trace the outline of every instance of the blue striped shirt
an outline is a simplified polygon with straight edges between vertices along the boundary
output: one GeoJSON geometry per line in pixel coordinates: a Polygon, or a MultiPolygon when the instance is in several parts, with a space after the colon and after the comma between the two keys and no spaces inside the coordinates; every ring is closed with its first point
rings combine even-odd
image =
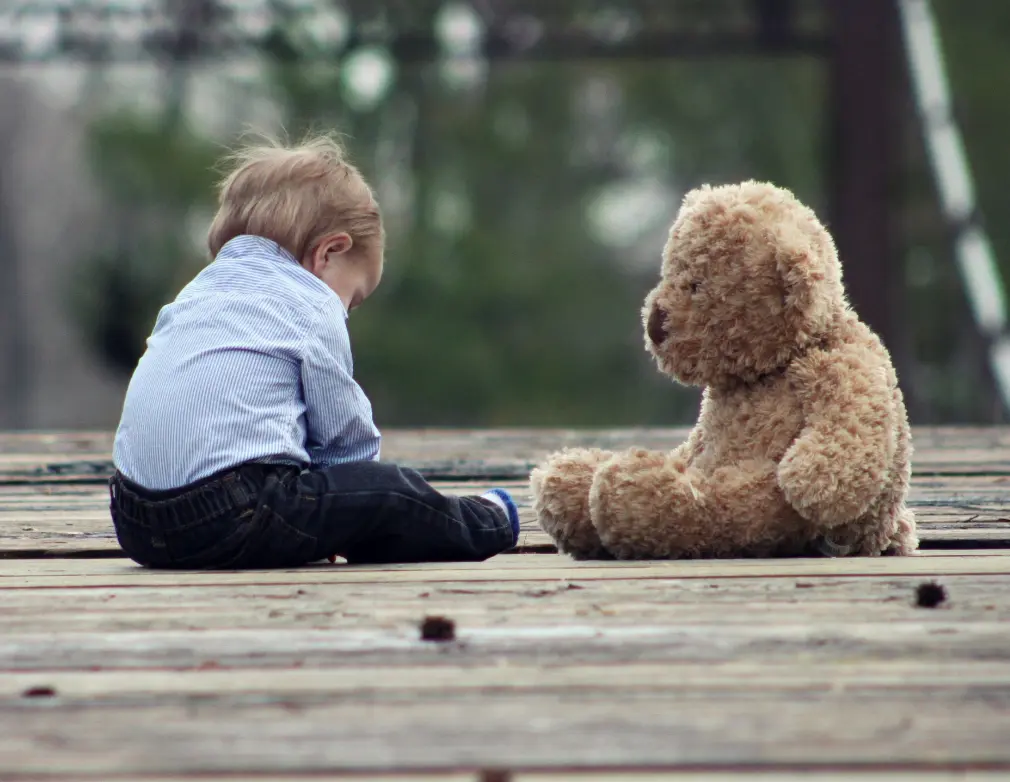
{"type": "Polygon", "coordinates": [[[274,242],[255,236],[239,236],[226,244],[212,263],[199,273],[159,314],[145,352],[131,378],[114,444],[114,464],[127,478],[151,490],[176,489],[247,461],[274,462],[316,467],[378,458],[380,441],[369,400],[354,379],[345,307],[337,295],[274,242]]]}

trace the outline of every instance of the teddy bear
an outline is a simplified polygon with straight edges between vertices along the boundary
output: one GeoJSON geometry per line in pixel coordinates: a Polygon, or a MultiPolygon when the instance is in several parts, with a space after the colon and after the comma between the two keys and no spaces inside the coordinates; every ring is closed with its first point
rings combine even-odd
{"type": "Polygon", "coordinates": [[[660,283],[647,295],[642,312],[646,348],[662,372],[682,384],[703,387],[699,418],[685,442],[669,452],[633,448],[617,453],[593,448],[566,449],[552,455],[530,473],[536,519],[563,552],[580,559],[627,559],[881,555],[914,553],[918,545],[914,515],[905,503],[911,475],[911,437],[903,398],[889,354],[880,340],[848,306],[834,240],[812,211],[788,191],[768,183],[749,182],[696,188],[685,195],[663,251],[660,283]]]}

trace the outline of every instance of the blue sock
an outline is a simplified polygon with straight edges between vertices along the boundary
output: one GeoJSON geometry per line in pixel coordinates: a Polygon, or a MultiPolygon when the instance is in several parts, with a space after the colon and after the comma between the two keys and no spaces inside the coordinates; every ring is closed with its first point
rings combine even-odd
{"type": "Polygon", "coordinates": [[[520,531],[518,510],[510,494],[506,491],[499,488],[495,488],[482,495],[485,499],[490,500],[503,509],[506,513],[512,529],[513,537],[513,545],[518,543],[520,531]]]}

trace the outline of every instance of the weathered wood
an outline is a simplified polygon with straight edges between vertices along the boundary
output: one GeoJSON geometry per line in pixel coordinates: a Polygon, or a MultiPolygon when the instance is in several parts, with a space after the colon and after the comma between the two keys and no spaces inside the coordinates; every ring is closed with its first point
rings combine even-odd
{"type": "MultiPolygon", "coordinates": [[[[104,488],[77,485],[17,486],[0,486],[0,558],[14,556],[62,556],[115,555],[119,552],[108,511],[108,494],[104,488]]],[[[917,512],[924,546],[1010,545],[1009,476],[961,476],[957,477],[924,477],[914,479],[909,503],[917,512]]],[[[519,547],[551,548],[552,540],[538,528],[532,509],[528,482],[499,482],[512,492],[520,509],[522,532],[519,547]]],[[[465,494],[485,490],[488,483],[455,482],[435,482],[438,488],[448,493],[465,494]]]]}
{"type": "MultiPolygon", "coordinates": [[[[485,772],[443,772],[431,773],[407,771],[401,774],[341,774],[337,777],[321,777],[317,774],[287,774],[283,776],[261,775],[242,777],[251,782],[317,782],[321,779],[332,779],[341,782],[485,782],[485,772]]],[[[553,782],[608,782],[606,775],[602,777],[565,772],[554,774],[510,775],[507,782],[542,782],[547,779],[553,782]]],[[[911,782],[916,782],[920,777],[911,778],[907,772],[874,772],[856,777],[856,782],[905,782],[906,778],[911,782]]],[[[149,776],[145,774],[141,777],[127,776],[116,776],[115,782],[193,782],[193,776],[149,776]]],[[[968,779],[974,782],[976,776],[966,777],[938,774],[925,777],[926,782],[968,779]]],[[[234,782],[234,777],[228,774],[199,776],[205,782],[234,782]]],[[[95,777],[59,776],[60,782],[96,782],[95,777]]],[[[5,777],[4,782],[37,782],[38,778],[33,775],[29,777],[5,777]]],[[[651,782],[656,778],[647,772],[642,776],[629,777],[630,782],[651,782]]],[[[836,776],[824,776],[825,782],[835,782],[836,776]]],[[[684,777],[685,782],[695,782],[695,776],[684,777]]],[[[988,782],[991,777],[983,776],[977,778],[988,782]]],[[[700,777],[698,782],[707,782],[708,777],[700,777]]],[[[718,776],[710,779],[722,781],[723,777],[718,776]]],[[[678,775],[674,779],[678,782],[683,778],[678,775]]]]}
{"type": "Polygon", "coordinates": [[[23,774],[88,773],[98,776],[117,773],[271,773],[333,769],[363,770],[450,769],[492,765],[525,768],[718,766],[747,764],[828,766],[858,764],[983,764],[1010,768],[1009,722],[1006,687],[970,687],[924,690],[826,688],[801,692],[768,690],[755,694],[701,689],[694,691],[585,689],[537,692],[483,690],[445,694],[440,692],[338,697],[321,694],[140,700],[125,698],[54,708],[52,703],[30,699],[4,711],[0,756],[10,759],[5,770],[23,774]]]}
{"type": "Polygon", "coordinates": [[[510,778],[510,782],[661,782],[781,782],[976,782],[1005,779],[1006,772],[969,769],[946,771],[925,768],[922,763],[910,764],[903,769],[895,766],[888,770],[868,768],[848,763],[843,771],[825,771],[807,768],[798,769],[782,767],[753,767],[748,770],[728,769],[717,771],[705,771],[617,772],[613,773],[554,771],[534,773],[517,773],[510,778]],[[907,770],[914,766],[916,770],[907,770]]]}
{"type": "Polygon", "coordinates": [[[308,573],[300,583],[283,585],[186,583],[179,585],[77,588],[0,589],[0,636],[28,633],[52,633],[258,629],[263,630],[334,629],[415,630],[421,616],[428,614],[451,616],[462,629],[582,626],[598,620],[614,626],[663,625],[707,625],[717,619],[720,626],[783,625],[829,626],[844,622],[892,624],[911,621],[925,627],[974,622],[1010,622],[1010,580],[1000,576],[942,576],[948,599],[941,609],[927,611],[912,606],[922,577],[674,578],[611,580],[560,578],[552,580],[444,581],[437,582],[336,584],[315,582],[308,573]]]}
{"type": "MultiPolygon", "coordinates": [[[[609,430],[388,430],[384,435],[383,458],[416,468],[433,479],[455,479],[512,480],[525,479],[530,469],[549,453],[568,446],[595,446],[618,449],[635,446],[669,450],[684,440],[687,430],[683,427],[609,430]]],[[[108,433],[47,433],[43,434],[0,434],[0,482],[102,482],[111,473],[112,434],[108,433]]],[[[1010,427],[987,428],[916,428],[914,466],[917,476],[991,474],[1010,475],[1010,427]]]]}
{"type": "MultiPolygon", "coordinates": [[[[99,778],[158,773],[250,774],[368,769],[380,771],[499,766],[512,768],[633,767],[847,768],[877,763],[899,768],[975,764],[1009,768],[1010,694],[1010,580],[997,575],[944,576],[949,606],[930,611],[910,605],[918,576],[839,576],[838,561],[579,564],[558,556],[517,556],[480,563],[363,568],[327,567],[284,573],[218,574],[157,574],[100,561],[4,562],[0,592],[0,776],[71,772],[99,778]],[[441,645],[420,640],[416,622],[433,611],[455,619],[458,640],[441,645]],[[77,574],[77,588],[39,581],[12,590],[15,572],[77,574]],[[354,573],[356,580],[318,581],[319,574],[354,573]],[[108,586],[109,573],[129,575],[119,586],[108,586]],[[830,569],[822,576],[800,575],[810,567],[830,569]],[[244,583],[218,583],[220,576],[248,578],[244,583]],[[269,575],[289,579],[287,584],[263,584],[269,575]],[[718,569],[722,577],[702,576],[701,566],[718,569]],[[743,576],[740,567],[759,566],[759,575],[743,576]]],[[[951,566],[1010,565],[1007,555],[992,553],[858,561],[862,564],[916,562],[933,576],[951,566]]]]}
{"type": "MultiPolygon", "coordinates": [[[[321,779],[343,782],[482,782],[486,779],[484,771],[462,772],[426,772],[406,771],[398,774],[375,773],[353,773],[322,777],[317,774],[286,773],[281,776],[257,774],[241,778],[250,782],[317,782],[321,779]]],[[[548,772],[544,774],[511,774],[506,782],[611,782],[611,777],[594,773],[582,774],[575,772],[548,772]]],[[[921,777],[911,777],[912,772],[877,772],[857,775],[857,782],[917,782],[921,777]]],[[[142,776],[116,776],[113,782],[193,782],[194,776],[157,775],[152,777],[146,774],[142,776]]],[[[939,773],[923,777],[928,782],[959,782],[963,779],[973,782],[977,779],[989,782],[990,776],[972,776],[964,777],[939,773]]],[[[676,774],[673,778],[674,782],[721,782],[725,779],[735,781],[737,776],[724,777],[720,775],[715,777],[676,774]]],[[[211,774],[198,777],[205,782],[236,782],[233,776],[211,774]]],[[[97,782],[94,776],[60,776],[59,782],[97,782]]],[[[649,771],[641,775],[633,775],[627,778],[631,782],[653,782],[658,778],[649,771]]],[[[38,782],[39,777],[33,775],[29,777],[4,777],[4,782],[38,782]]],[[[814,776],[815,781],[836,782],[837,775],[814,776]]],[[[751,778],[749,772],[743,772],[746,780],[751,778]]],[[[788,773],[785,779],[792,780],[788,773]]]]}
{"type": "MultiPolygon", "coordinates": [[[[843,771],[796,770],[770,767],[713,771],[627,771],[613,772],[564,770],[532,772],[508,772],[506,776],[499,776],[506,770],[494,768],[475,772],[406,772],[399,774],[350,773],[326,778],[349,782],[488,782],[501,779],[510,782],[997,782],[1006,779],[1004,771],[962,770],[945,771],[925,768],[917,763],[915,770],[909,770],[909,766],[887,770],[850,767],[843,771]]],[[[255,775],[255,782],[317,782],[321,777],[316,774],[297,774],[278,776],[255,775]]],[[[192,776],[117,776],[114,782],[191,782],[192,776]]],[[[61,777],[60,782],[96,782],[94,777],[61,777]]],[[[38,777],[7,777],[8,782],[37,782],[38,777]]],[[[203,776],[205,780],[219,779],[223,782],[233,777],[203,776]]]]}
{"type": "Polygon", "coordinates": [[[360,567],[325,564],[290,570],[227,572],[180,572],[147,570],[121,560],[54,559],[9,560],[0,569],[0,589],[51,587],[138,587],[195,585],[199,586],[253,584],[390,584],[459,582],[488,583],[511,581],[557,581],[561,579],[592,579],[602,581],[662,579],[763,577],[774,578],[889,576],[926,578],[960,575],[1010,575],[1010,555],[988,555],[966,552],[943,552],[943,556],[878,557],[872,558],[740,560],[695,560],[623,562],[578,562],[561,555],[544,554],[501,556],[488,563],[430,563],[360,567]]]}
{"type": "Polygon", "coordinates": [[[634,772],[601,773],[597,772],[561,772],[517,773],[510,778],[510,782],[661,782],[761,782],[854,782],[978,782],[1005,779],[1005,772],[976,770],[939,771],[923,768],[920,763],[915,771],[895,769],[889,770],[858,768],[848,764],[846,771],[822,771],[814,769],[793,770],[784,768],[770,770],[766,767],[747,770],[634,772]]]}
{"type": "MultiPolygon", "coordinates": [[[[501,556],[488,562],[367,567],[324,565],[286,571],[231,573],[152,573],[120,559],[67,558],[118,554],[107,511],[108,434],[0,436],[0,557],[56,553],[60,557],[0,561],[0,778],[179,780],[191,772],[209,778],[306,779],[337,771],[430,772],[436,778],[481,779],[475,768],[517,769],[511,780],[585,779],[580,768],[652,769],[735,772],[672,779],[790,779],[789,771],[813,769],[845,779],[946,779],[944,769],[1010,769],[1010,550],[927,550],[908,558],[582,563],[554,554],[501,556]],[[418,624],[426,614],[454,620],[457,640],[438,644],[420,640],[418,624]],[[943,584],[948,599],[934,610],[914,606],[917,586],[933,579],[943,584]]],[[[911,496],[927,546],[1000,545],[1010,540],[1010,429],[954,430],[917,430],[917,470],[911,496]]],[[[609,432],[390,432],[385,457],[421,468],[445,491],[465,493],[504,483],[520,501],[526,546],[548,542],[533,526],[525,471],[560,444],[670,448],[683,437],[682,429],[609,432]]]]}
{"type": "Polygon", "coordinates": [[[844,688],[850,692],[890,689],[903,693],[915,688],[946,691],[989,686],[1010,691],[1010,663],[964,665],[944,662],[912,663],[871,662],[842,666],[820,663],[704,663],[635,662],[626,666],[582,664],[474,664],[463,666],[446,665],[444,656],[428,665],[400,665],[392,668],[355,664],[307,668],[230,668],[206,665],[202,668],[179,670],[170,668],[131,670],[7,672],[0,683],[0,713],[21,706],[31,689],[50,688],[63,706],[89,705],[97,702],[129,699],[147,705],[198,698],[227,698],[262,695],[275,699],[312,696],[340,698],[423,697],[439,693],[448,697],[494,689],[516,693],[567,690],[610,692],[618,698],[630,691],[660,690],[679,697],[744,689],[750,693],[823,692],[844,688]]]}

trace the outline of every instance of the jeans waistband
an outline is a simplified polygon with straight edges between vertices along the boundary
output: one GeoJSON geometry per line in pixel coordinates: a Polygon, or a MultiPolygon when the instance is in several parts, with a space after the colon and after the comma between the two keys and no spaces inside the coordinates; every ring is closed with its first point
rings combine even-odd
{"type": "Polygon", "coordinates": [[[298,473],[296,468],[265,464],[245,464],[181,488],[167,491],[150,491],[134,483],[117,471],[110,480],[110,497],[118,512],[137,521],[162,528],[181,527],[209,517],[241,512],[255,506],[268,476],[283,472],[298,473]]]}

